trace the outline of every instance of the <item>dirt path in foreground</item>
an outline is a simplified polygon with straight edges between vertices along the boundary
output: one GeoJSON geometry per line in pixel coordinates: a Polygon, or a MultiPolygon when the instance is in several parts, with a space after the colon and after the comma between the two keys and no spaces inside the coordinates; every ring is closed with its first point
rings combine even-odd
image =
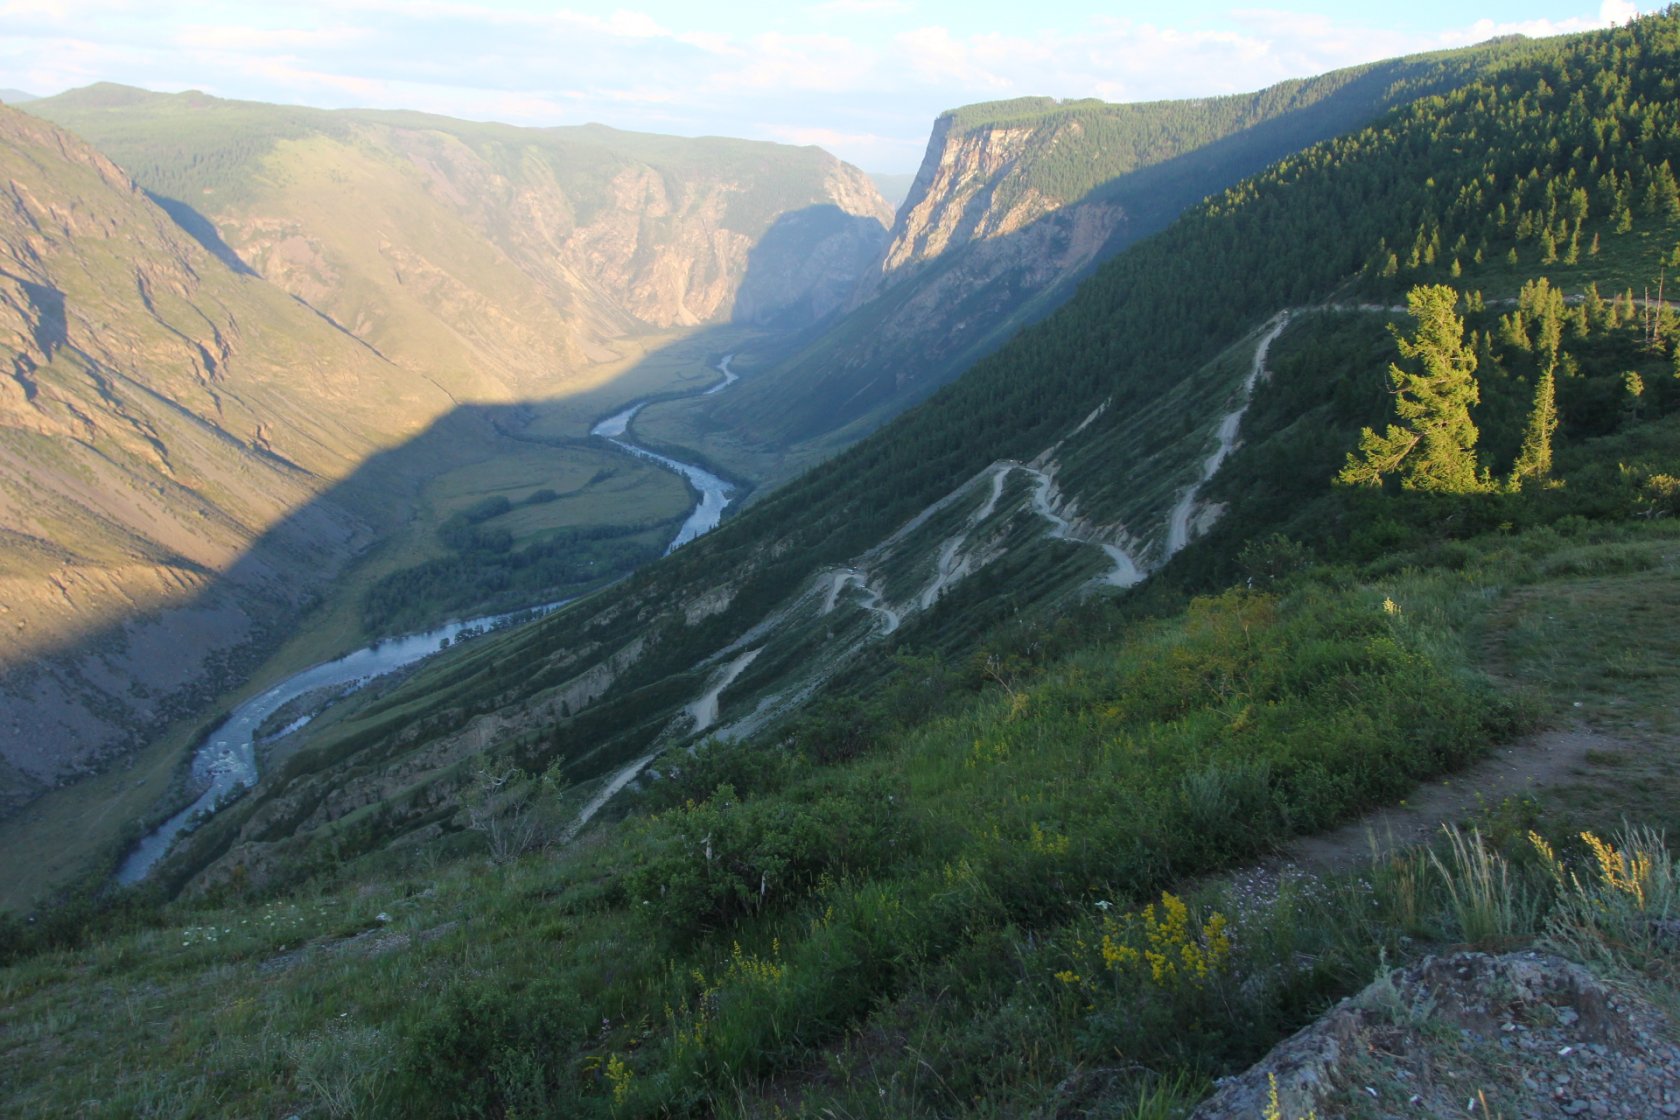
{"type": "Polygon", "coordinates": [[[1459,821],[1475,812],[1481,803],[1493,807],[1508,798],[1593,779],[1588,755],[1631,753],[1640,749],[1636,744],[1584,727],[1545,731],[1496,749],[1489,757],[1455,774],[1424,784],[1400,805],[1384,807],[1331,831],[1294,840],[1267,864],[1276,870],[1289,865],[1320,874],[1347,871],[1372,858],[1373,842],[1381,853],[1429,841],[1444,823],[1459,821]]]}

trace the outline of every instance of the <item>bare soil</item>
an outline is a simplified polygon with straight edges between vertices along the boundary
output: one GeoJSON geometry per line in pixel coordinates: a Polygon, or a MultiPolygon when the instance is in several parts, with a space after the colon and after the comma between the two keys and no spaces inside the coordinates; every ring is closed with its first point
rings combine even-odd
{"type": "Polygon", "coordinates": [[[1319,873],[1347,871],[1377,855],[1429,841],[1444,824],[1462,821],[1484,806],[1495,806],[1508,797],[1535,796],[1546,790],[1593,781],[1595,766],[1620,756],[1635,757],[1641,746],[1583,726],[1545,731],[1495,750],[1488,758],[1456,774],[1423,786],[1398,805],[1381,808],[1339,828],[1293,841],[1273,862],[1319,873]]]}

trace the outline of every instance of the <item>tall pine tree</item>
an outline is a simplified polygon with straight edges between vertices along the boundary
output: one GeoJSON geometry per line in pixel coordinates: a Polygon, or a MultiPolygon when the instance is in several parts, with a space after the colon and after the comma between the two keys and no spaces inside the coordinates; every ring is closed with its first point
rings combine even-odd
{"type": "Polygon", "coordinates": [[[1398,473],[1404,488],[1443,493],[1466,493],[1486,488],[1475,455],[1478,433],[1469,411],[1481,399],[1474,374],[1477,364],[1475,352],[1463,340],[1463,322],[1456,312],[1458,292],[1446,285],[1419,285],[1408,292],[1408,308],[1417,325],[1411,339],[1393,331],[1402,358],[1423,365],[1419,373],[1391,364],[1389,371],[1400,424],[1391,424],[1382,436],[1367,427],[1362,432],[1358,454],[1351,453],[1338,479],[1345,484],[1380,485],[1387,475],[1398,473]]]}
{"type": "Polygon", "coordinates": [[[1553,372],[1548,368],[1542,372],[1536,386],[1534,401],[1522,443],[1510,477],[1510,487],[1519,490],[1526,481],[1543,481],[1550,475],[1552,460],[1551,440],[1558,423],[1555,401],[1555,386],[1553,372]]]}

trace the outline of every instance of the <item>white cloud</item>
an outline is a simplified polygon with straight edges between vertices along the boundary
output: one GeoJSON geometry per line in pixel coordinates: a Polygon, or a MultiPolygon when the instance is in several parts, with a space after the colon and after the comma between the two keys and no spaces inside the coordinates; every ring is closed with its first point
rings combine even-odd
{"type": "Polygon", "coordinates": [[[370,28],[345,26],[314,28],[262,28],[246,26],[189,24],[181,28],[176,38],[183,47],[231,51],[256,51],[286,49],[335,49],[367,42],[375,35],[370,28]]]}
{"type": "Polygon", "coordinates": [[[1600,9],[1600,21],[1607,25],[1619,25],[1637,17],[1640,13],[1639,6],[1627,0],[1603,0],[1600,9]]]}
{"type": "MultiPolygon", "coordinates": [[[[1011,85],[1010,80],[986,66],[986,56],[996,56],[998,43],[994,42],[989,50],[981,50],[973,39],[960,39],[945,27],[928,26],[901,33],[894,40],[895,61],[907,72],[916,76],[920,83],[992,90],[1008,89],[1011,85]]],[[[1026,40],[1014,40],[1023,55],[1031,48],[1026,40]]]]}
{"type": "Polygon", "coordinates": [[[810,10],[814,13],[824,16],[841,15],[889,15],[906,14],[912,11],[912,5],[906,0],[827,0],[812,6],[810,10]]]}
{"type": "Polygon", "coordinates": [[[1467,29],[1447,32],[1440,37],[1440,41],[1449,45],[1469,44],[1497,36],[1519,34],[1534,37],[1545,37],[1594,30],[1624,23],[1640,14],[1639,6],[1627,0],[1602,0],[1598,17],[1573,17],[1560,20],[1544,19],[1498,22],[1486,18],[1476,21],[1467,29]]]}
{"type": "Polygon", "coordinates": [[[859,88],[875,68],[875,55],[849,38],[826,35],[795,36],[774,32],[754,36],[745,49],[733,52],[730,58],[698,85],[709,91],[763,90],[774,96],[803,91],[842,92],[859,88]]]}

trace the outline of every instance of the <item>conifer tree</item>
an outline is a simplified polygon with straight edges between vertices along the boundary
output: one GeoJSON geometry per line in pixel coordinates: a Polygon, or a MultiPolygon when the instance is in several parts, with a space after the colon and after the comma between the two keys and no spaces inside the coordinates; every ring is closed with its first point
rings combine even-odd
{"type": "Polygon", "coordinates": [[[1403,488],[1445,493],[1467,493],[1485,488],[1474,454],[1478,435],[1469,411],[1479,400],[1479,388],[1473,374],[1478,364],[1474,350],[1464,343],[1462,320],[1456,312],[1458,292],[1446,285],[1419,285],[1408,292],[1408,308],[1418,327],[1410,339],[1393,330],[1402,359],[1422,364],[1422,372],[1413,372],[1391,363],[1389,374],[1400,424],[1391,424],[1381,436],[1368,427],[1362,432],[1358,454],[1351,453],[1337,480],[1347,484],[1380,485],[1385,477],[1398,472],[1403,488]]]}
{"type": "Polygon", "coordinates": [[[1549,476],[1552,462],[1551,440],[1558,423],[1555,401],[1555,382],[1552,370],[1548,368],[1541,374],[1536,386],[1535,397],[1519,453],[1514,464],[1510,480],[1510,489],[1517,490],[1528,480],[1542,481],[1549,476]]]}

